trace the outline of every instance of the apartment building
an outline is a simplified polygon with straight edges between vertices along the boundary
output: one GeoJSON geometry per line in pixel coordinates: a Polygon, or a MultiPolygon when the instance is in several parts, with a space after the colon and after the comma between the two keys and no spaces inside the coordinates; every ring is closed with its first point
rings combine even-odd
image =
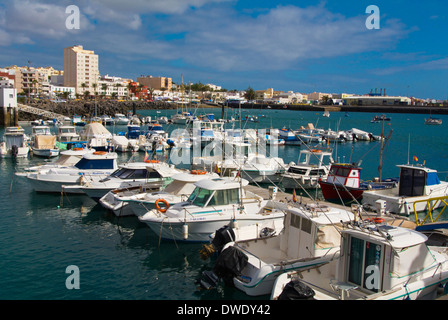
{"type": "Polygon", "coordinates": [[[149,88],[152,88],[156,90],[160,90],[164,88],[164,89],[169,91],[172,87],[172,78],[164,77],[154,77],[150,75],[148,76],[142,76],[137,78],[137,82],[149,88]]]}
{"type": "Polygon", "coordinates": [[[91,93],[95,92],[95,86],[98,87],[99,73],[99,57],[92,50],[84,50],[82,45],[78,45],[70,47],[64,48],[63,53],[64,82],[64,86],[69,87],[75,87],[76,93],[79,94],[84,94],[87,90],[91,93]]]}
{"type": "Polygon", "coordinates": [[[127,96],[129,90],[128,86],[133,81],[130,79],[126,79],[118,77],[106,75],[101,77],[97,84],[96,92],[101,95],[109,97],[123,98],[127,96]]]}

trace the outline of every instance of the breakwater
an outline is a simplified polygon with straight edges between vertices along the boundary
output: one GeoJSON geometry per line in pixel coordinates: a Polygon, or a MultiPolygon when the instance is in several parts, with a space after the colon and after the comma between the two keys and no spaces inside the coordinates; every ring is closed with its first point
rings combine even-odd
{"type": "MultiPolygon", "coordinates": [[[[354,106],[335,106],[313,105],[303,105],[281,104],[276,105],[260,104],[241,104],[242,109],[262,110],[267,108],[271,109],[303,111],[309,111],[322,112],[326,110],[330,112],[356,112],[379,113],[400,113],[423,114],[448,114],[448,106],[419,106],[397,105],[388,105],[354,106]]],[[[240,108],[239,104],[230,104],[229,107],[234,108],[240,108]]]]}

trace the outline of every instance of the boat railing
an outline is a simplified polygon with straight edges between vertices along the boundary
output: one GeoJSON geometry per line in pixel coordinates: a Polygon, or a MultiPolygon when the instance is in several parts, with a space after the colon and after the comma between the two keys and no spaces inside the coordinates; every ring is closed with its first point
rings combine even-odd
{"type": "Polygon", "coordinates": [[[429,222],[434,223],[432,222],[437,222],[440,217],[443,213],[448,205],[448,196],[444,196],[442,197],[438,197],[430,198],[425,200],[421,200],[415,201],[413,205],[414,209],[415,221],[417,225],[417,226],[421,226],[426,223],[429,218],[429,222]],[[425,203],[426,201],[427,207],[427,213],[423,220],[419,220],[418,216],[417,215],[417,204],[421,203],[425,203]],[[442,205],[443,202],[443,207],[435,218],[434,217],[433,213],[435,208],[440,208],[438,207],[442,205]]]}

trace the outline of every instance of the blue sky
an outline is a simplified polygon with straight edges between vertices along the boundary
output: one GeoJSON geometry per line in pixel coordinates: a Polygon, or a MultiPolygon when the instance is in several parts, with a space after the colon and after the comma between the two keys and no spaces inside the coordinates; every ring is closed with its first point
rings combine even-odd
{"type": "Polygon", "coordinates": [[[63,47],[80,44],[100,55],[100,74],[135,78],[141,75],[168,76],[179,84],[182,73],[184,81],[211,83],[230,89],[244,90],[249,87],[259,90],[269,88],[306,93],[317,91],[332,93],[344,92],[362,94],[376,88],[386,88],[388,95],[407,95],[423,98],[448,99],[448,2],[440,0],[414,1],[395,0],[389,1],[341,1],[193,0],[136,0],[132,1],[110,0],[32,0],[0,0],[0,66],[26,65],[30,59],[32,66],[52,66],[59,69],[63,67],[63,47]],[[66,29],[66,7],[75,4],[80,10],[80,30],[66,29]],[[380,30],[369,30],[365,24],[367,17],[366,8],[374,4],[380,9],[380,30]]]}

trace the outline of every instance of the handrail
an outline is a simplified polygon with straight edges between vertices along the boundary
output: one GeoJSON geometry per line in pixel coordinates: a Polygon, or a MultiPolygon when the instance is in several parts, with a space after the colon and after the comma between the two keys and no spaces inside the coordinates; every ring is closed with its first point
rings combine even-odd
{"type": "Polygon", "coordinates": [[[415,221],[417,226],[421,226],[425,223],[428,218],[430,219],[430,222],[437,222],[437,221],[440,217],[448,205],[448,196],[444,196],[442,197],[438,197],[430,198],[425,200],[421,200],[415,201],[413,205],[414,209],[415,221]],[[418,219],[416,205],[418,203],[422,203],[424,202],[428,203],[427,204],[427,210],[428,212],[424,219],[421,221],[418,219]],[[435,219],[433,217],[433,210],[441,205],[441,202],[445,203],[442,209],[435,219]],[[430,204],[433,203],[433,205],[430,204]]]}

